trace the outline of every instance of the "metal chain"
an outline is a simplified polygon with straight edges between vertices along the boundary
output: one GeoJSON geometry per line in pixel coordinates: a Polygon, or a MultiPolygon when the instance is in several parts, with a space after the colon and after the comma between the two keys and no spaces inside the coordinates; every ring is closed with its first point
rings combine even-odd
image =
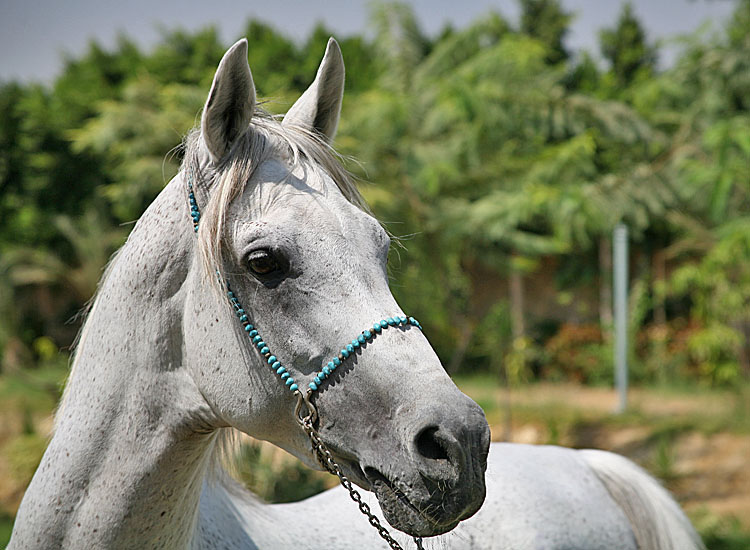
{"type": "MultiPolygon", "coordinates": [[[[310,438],[313,448],[320,463],[331,473],[338,477],[342,486],[348,491],[351,498],[358,505],[360,512],[368,518],[370,524],[377,530],[379,535],[387,542],[392,550],[403,550],[399,543],[391,537],[390,533],[381,523],[377,516],[372,513],[369,505],[363,501],[361,495],[353,486],[350,480],[346,477],[315,429],[313,423],[312,415],[303,418],[301,422],[303,428],[310,438]]],[[[422,541],[422,537],[413,537],[418,550],[423,550],[422,541]]]]}

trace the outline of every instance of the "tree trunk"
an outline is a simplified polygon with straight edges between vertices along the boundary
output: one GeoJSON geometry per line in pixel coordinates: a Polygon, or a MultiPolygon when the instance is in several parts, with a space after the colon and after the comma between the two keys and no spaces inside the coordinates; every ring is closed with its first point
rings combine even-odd
{"type": "MultiPolygon", "coordinates": [[[[517,341],[525,337],[526,333],[525,327],[524,304],[524,285],[522,272],[512,267],[509,274],[509,289],[511,322],[512,340],[511,347],[515,346],[517,341]]],[[[504,365],[505,381],[504,403],[500,404],[505,411],[502,441],[512,441],[512,407],[511,403],[512,389],[512,382],[507,363],[504,365]]],[[[511,261],[511,265],[516,262],[511,261]]],[[[499,392],[498,398],[501,399],[499,392]]]]}
{"type": "Polygon", "coordinates": [[[524,307],[524,294],[523,275],[518,269],[511,269],[509,277],[509,286],[511,317],[511,327],[513,340],[524,337],[526,333],[525,330],[524,307]]]}
{"type": "Polygon", "coordinates": [[[666,277],[666,257],[664,249],[657,249],[653,254],[652,259],[653,281],[652,292],[654,296],[654,321],[656,325],[661,326],[666,325],[667,320],[665,307],[664,292],[666,277]]]}
{"type": "Polygon", "coordinates": [[[653,312],[654,326],[650,333],[653,340],[653,352],[657,360],[659,370],[657,376],[660,382],[666,383],[673,378],[674,374],[671,370],[667,355],[667,347],[668,333],[664,291],[666,283],[666,255],[663,248],[659,248],[652,253],[652,284],[651,293],[653,297],[653,312]]]}
{"type": "Polygon", "coordinates": [[[463,361],[467,350],[474,334],[474,328],[468,319],[464,319],[462,328],[459,336],[459,340],[446,369],[446,372],[451,375],[456,372],[463,361]]]}

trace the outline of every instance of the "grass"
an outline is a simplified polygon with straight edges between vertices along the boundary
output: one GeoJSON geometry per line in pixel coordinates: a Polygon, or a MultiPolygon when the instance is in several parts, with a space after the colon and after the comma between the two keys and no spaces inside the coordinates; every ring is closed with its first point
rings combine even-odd
{"type": "Polygon", "coordinates": [[[13,525],[13,517],[6,514],[0,514],[0,548],[5,548],[10,539],[11,534],[13,525]]]}
{"type": "Polygon", "coordinates": [[[739,521],[735,518],[721,518],[704,510],[696,514],[692,519],[704,542],[707,548],[711,550],[746,550],[750,549],[750,532],[743,530],[739,521]]]}

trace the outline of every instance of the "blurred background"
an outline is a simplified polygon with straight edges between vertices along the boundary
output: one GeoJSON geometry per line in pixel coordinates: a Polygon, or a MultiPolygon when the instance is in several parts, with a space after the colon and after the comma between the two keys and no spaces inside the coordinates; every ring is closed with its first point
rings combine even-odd
{"type": "MultiPolygon", "coordinates": [[[[9,3],[2,6],[0,74],[0,544],[7,542],[16,508],[46,445],[84,305],[92,295],[107,259],[124,241],[135,220],[179,168],[181,138],[196,122],[220,56],[239,37],[248,36],[251,69],[265,108],[282,114],[312,80],[330,35],[338,37],[347,66],[347,89],[336,145],[376,215],[397,239],[390,258],[392,288],[403,309],[419,318],[450,375],[486,410],[496,440],[604,448],[627,455],[661,478],[686,509],[711,549],[750,549],[750,21],[750,0],[636,2],[632,3],[555,0],[371,3],[275,3],[267,8],[222,0],[194,10],[183,5],[111,7],[101,3],[9,3]],[[619,222],[629,229],[627,349],[631,387],[626,411],[617,414],[613,351],[612,231],[619,222]]],[[[297,499],[331,486],[331,478],[306,470],[282,451],[247,439],[241,455],[240,476],[269,502],[297,499]]]]}

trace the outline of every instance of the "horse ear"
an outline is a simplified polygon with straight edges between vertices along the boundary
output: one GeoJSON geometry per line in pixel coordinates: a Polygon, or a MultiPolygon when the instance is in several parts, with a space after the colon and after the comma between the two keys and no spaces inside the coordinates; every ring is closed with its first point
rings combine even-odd
{"type": "Polygon", "coordinates": [[[232,46],[224,55],[217,69],[201,118],[201,134],[213,162],[218,163],[230,149],[235,139],[245,131],[250,122],[256,102],[256,93],[247,58],[248,52],[247,40],[243,38],[232,46]]]}
{"type": "Polygon", "coordinates": [[[318,132],[330,143],[335,135],[339,119],[343,95],[345,75],[344,63],[340,48],[335,39],[330,38],[327,45],[326,51],[314,81],[310,86],[289,110],[283,120],[283,125],[295,125],[318,132]]]}

